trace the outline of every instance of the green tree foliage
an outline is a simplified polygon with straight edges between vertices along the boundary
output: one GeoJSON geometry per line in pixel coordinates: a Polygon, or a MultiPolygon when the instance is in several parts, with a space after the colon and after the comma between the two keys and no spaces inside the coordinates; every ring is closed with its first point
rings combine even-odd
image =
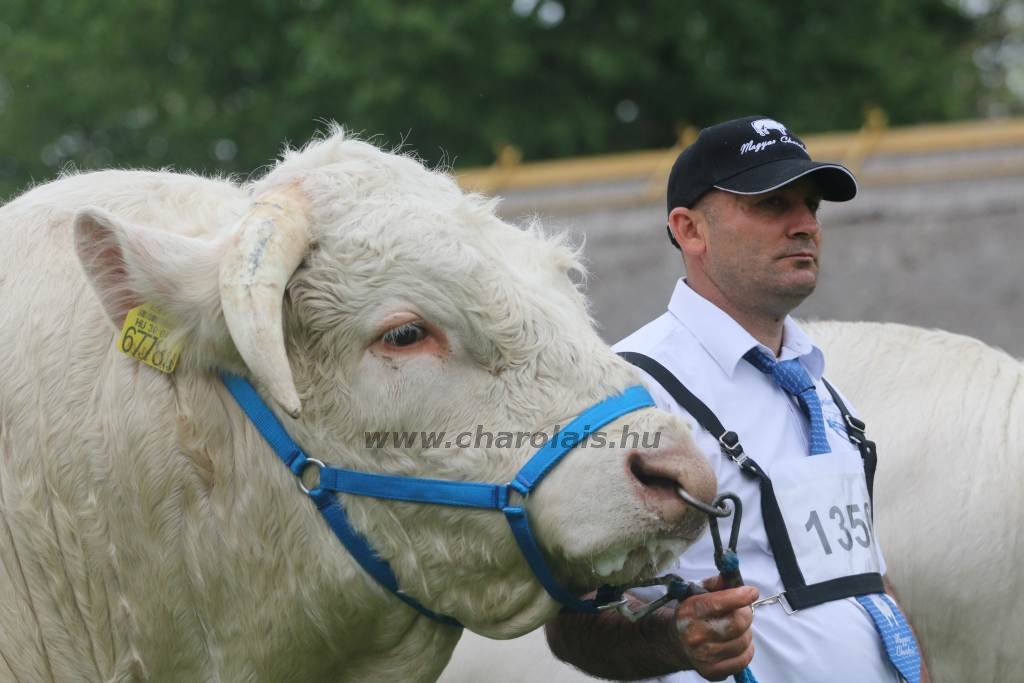
{"type": "Polygon", "coordinates": [[[30,182],[50,179],[61,167],[139,166],[247,173],[268,161],[283,140],[304,141],[330,119],[393,144],[405,142],[427,160],[461,166],[491,162],[499,144],[513,143],[530,159],[670,145],[683,122],[701,125],[753,112],[774,116],[805,132],[858,127],[868,106],[882,107],[893,124],[975,117],[985,89],[971,58],[978,42],[977,20],[943,0],[882,0],[823,3],[810,0],[751,0],[717,3],[682,0],[624,3],[611,0],[465,0],[453,3],[407,0],[271,0],[186,2],[178,0],[5,0],[0,27],[0,196],[7,196],[30,182]]]}

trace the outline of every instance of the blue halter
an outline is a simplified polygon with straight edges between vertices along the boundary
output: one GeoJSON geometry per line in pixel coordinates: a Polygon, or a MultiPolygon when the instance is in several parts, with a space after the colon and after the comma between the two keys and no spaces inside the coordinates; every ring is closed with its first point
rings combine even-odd
{"type": "Polygon", "coordinates": [[[246,380],[226,373],[221,374],[224,384],[257,429],[289,469],[298,477],[310,466],[318,467],[320,478],[317,488],[307,489],[299,478],[299,486],[310,497],[342,544],[368,574],[405,603],[432,619],[454,626],[462,626],[454,618],[433,612],[402,591],[390,566],[378,556],[366,539],[351,526],[337,493],[346,493],[377,498],[502,511],[529,566],[550,596],[571,610],[591,613],[610,600],[581,600],[559,584],[547,566],[532,532],[524,505],[510,505],[510,489],[526,499],[546,475],[574,448],[588,436],[624,414],[656,405],[645,388],[638,385],[589,407],[566,426],[563,438],[552,438],[532,456],[508,484],[499,484],[438,480],[367,473],[330,467],[318,460],[308,457],[291,438],[281,423],[246,380]]]}

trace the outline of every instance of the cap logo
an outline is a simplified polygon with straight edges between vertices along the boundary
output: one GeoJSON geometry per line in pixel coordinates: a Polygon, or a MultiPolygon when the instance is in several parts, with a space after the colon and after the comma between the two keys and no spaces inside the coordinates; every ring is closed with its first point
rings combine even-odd
{"type": "Polygon", "coordinates": [[[751,125],[758,134],[763,137],[767,136],[771,130],[777,130],[782,136],[787,136],[788,132],[784,125],[774,119],[759,119],[752,122],[751,125]]]}
{"type": "Polygon", "coordinates": [[[750,124],[755,132],[762,138],[769,137],[774,130],[779,135],[757,141],[751,139],[741,145],[739,150],[740,156],[750,153],[758,153],[779,142],[795,145],[806,151],[806,147],[796,139],[790,136],[785,126],[776,120],[766,118],[754,120],[750,124]]]}
{"type": "Polygon", "coordinates": [[[743,144],[740,149],[740,154],[743,155],[749,152],[759,152],[772,145],[776,144],[777,140],[767,140],[756,142],[750,140],[744,143],[743,144]]]}

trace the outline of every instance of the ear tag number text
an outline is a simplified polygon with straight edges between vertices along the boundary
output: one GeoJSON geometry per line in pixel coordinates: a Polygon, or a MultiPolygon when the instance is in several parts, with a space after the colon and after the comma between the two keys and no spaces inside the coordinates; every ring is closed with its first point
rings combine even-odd
{"type": "Polygon", "coordinates": [[[120,351],[150,367],[167,374],[174,373],[180,354],[180,346],[168,348],[165,342],[171,330],[171,326],[166,316],[149,304],[144,304],[129,310],[117,342],[120,351]]]}

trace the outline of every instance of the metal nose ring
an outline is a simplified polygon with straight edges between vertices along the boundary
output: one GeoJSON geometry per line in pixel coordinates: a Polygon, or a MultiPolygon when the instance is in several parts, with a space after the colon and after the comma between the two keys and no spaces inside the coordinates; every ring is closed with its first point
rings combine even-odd
{"type": "Polygon", "coordinates": [[[723,498],[719,495],[714,504],[709,504],[702,501],[690,494],[683,487],[677,487],[677,493],[684,502],[712,517],[721,518],[728,516],[731,512],[730,507],[723,502],[723,498]]]}

